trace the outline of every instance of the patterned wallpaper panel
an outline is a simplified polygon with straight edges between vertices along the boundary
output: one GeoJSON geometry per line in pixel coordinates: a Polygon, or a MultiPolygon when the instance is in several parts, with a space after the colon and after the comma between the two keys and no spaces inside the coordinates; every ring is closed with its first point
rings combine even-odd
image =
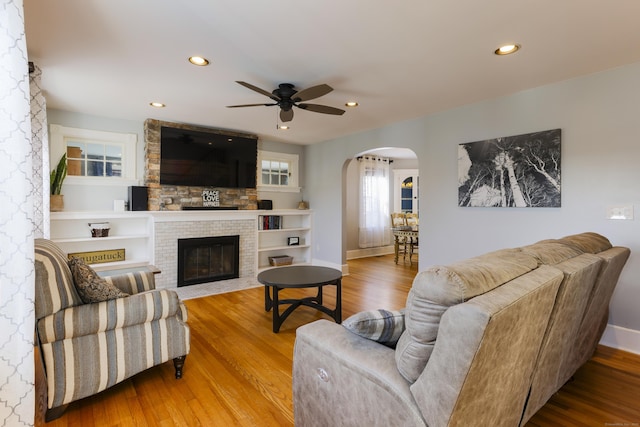
{"type": "Polygon", "coordinates": [[[46,109],[46,101],[40,86],[41,76],[41,70],[36,64],[34,72],[30,73],[30,86],[31,134],[31,155],[33,167],[33,175],[31,179],[33,185],[34,207],[34,221],[33,225],[35,238],[50,238],[50,202],[48,190],[50,186],[49,171],[49,148],[46,109]]]}

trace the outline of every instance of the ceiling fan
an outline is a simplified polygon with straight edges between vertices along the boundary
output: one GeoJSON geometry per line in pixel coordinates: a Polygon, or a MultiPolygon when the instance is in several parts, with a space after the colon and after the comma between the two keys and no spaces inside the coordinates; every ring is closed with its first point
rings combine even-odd
{"type": "Polygon", "coordinates": [[[329,85],[325,84],[318,85],[299,91],[296,90],[294,84],[286,83],[279,84],[279,87],[271,92],[267,91],[245,82],[241,81],[236,82],[245,87],[268,97],[275,102],[267,103],[236,105],[227,106],[227,108],[249,107],[256,106],[274,106],[276,105],[280,107],[280,118],[282,122],[288,122],[292,120],[294,115],[293,107],[319,113],[335,115],[340,115],[344,114],[345,110],[340,109],[324,105],[304,103],[302,102],[323,96],[334,90],[329,85]]]}

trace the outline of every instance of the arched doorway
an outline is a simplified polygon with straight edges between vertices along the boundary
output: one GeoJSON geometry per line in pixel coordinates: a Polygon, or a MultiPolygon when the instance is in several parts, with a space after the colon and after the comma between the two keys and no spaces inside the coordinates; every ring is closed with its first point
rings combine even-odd
{"type": "MultiPolygon", "coordinates": [[[[418,182],[418,162],[417,155],[411,149],[403,148],[392,148],[386,147],[359,152],[353,159],[346,161],[343,170],[343,247],[345,260],[362,257],[380,255],[394,252],[392,242],[388,245],[375,248],[360,249],[359,244],[359,205],[360,201],[358,168],[356,158],[365,155],[374,155],[392,160],[391,165],[389,200],[389,212],[396,211],[396,203],[400,203],[403,193],[400,184],[396,185],[395,176],[401,176],[408,173],[412,181],[418,182]],[[399,174],[393,174],[395,170],[403,171],[399,174]]],[[[413,193],[413,184],[409,187],[411,191],[411,201],[412,209],[418,210],[417,187],[413,193]],[[415,193],[416,199],[412,198],[415,193]]],[[[408,195],[405,190],[404,195],[408,195]]]]}

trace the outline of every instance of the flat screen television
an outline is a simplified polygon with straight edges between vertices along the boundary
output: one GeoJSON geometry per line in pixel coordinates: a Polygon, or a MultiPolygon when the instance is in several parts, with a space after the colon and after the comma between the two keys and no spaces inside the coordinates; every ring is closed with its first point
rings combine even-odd
{"type": "Polygon", "coordinates": [[[160,140],[160,184],[165,185],[215,187],[230,188],[256,188],[257,139],[237,136],[231,136],[217,133],[174,128],[162,126],[160,140]]]}

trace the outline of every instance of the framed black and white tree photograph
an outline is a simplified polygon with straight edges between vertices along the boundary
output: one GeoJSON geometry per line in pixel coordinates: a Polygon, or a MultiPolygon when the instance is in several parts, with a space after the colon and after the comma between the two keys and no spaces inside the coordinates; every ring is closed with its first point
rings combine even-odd
{"type": "Polygon", "coordinates": [[[554,129],[545,131],[461,144],[458,147],[458,204],[462,207],[561,207],[561,129],[554,129]]]}

